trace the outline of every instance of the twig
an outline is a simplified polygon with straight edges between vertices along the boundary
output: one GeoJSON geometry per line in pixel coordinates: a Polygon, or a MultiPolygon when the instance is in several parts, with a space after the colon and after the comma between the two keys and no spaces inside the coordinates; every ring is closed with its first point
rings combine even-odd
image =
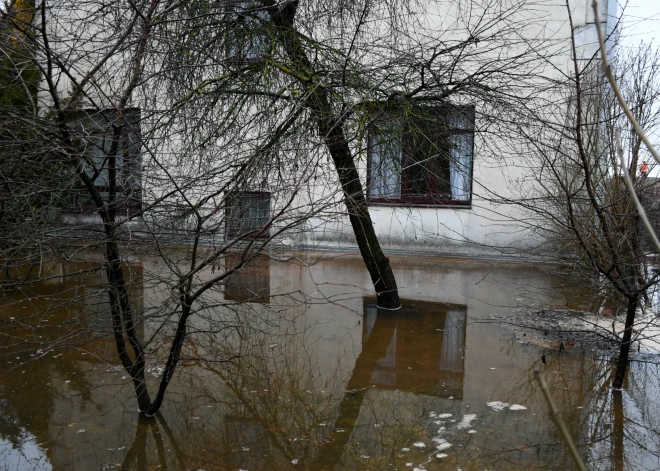
{"type": "Polygon", "coordinates": [[[577,467],[581,471],[586,471],[586,468],[568,431],[562,420],[555,404],[550,394],[550,392],[546,382],[538,370],[534,372],[535,377],[539,384],[550,410],[551,417],[562,435],[568,447],[572,457],[577,467]]]}

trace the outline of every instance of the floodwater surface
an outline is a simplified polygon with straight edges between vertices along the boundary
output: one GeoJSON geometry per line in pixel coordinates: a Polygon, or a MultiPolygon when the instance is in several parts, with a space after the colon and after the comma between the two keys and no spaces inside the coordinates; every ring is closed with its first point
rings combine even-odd
{"type": "MultiPolygon", "coordinates": [[[[378,310],[366,270],[356,256],[339,256],[315,263],[305,255],[282,261],[261,257],[229,280],[191,323],[191,333],[161,411],[154,419],[139,418],[131,380],[117,359],[107,314],[108,306],[99,268],[84,262],[55,265],[46,281],[2,294],[2,335],[0,390],[0,469],[21,470],[442,470],[575,469],[533,374],[541,370],[583,459],[591,470],[660,469],[659,369],[654,363],[632,362],[624,391],[614,394],[609,386],[613,367],[604,355],[569,347],[560,352],[552,343],[495,320],[498,315],[519,315],[541,307],[576,307],[581,300],[549,266],[435,258],[391,257],[403,301],[401,311],[378,310]]],[[[147,259],[130,264],[131,296],[136,311],[144,314],[138,333],[144,342],[156,337],[166,317],[169,293],[157,276],[157,262],[147,259]]],[[[148,375],[155,388],[167,354],[165,341],[149,343],[148,375]]]]}

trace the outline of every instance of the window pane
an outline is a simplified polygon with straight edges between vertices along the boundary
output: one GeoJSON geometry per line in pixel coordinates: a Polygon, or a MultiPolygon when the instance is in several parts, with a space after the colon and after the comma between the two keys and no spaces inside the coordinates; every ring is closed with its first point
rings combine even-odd
{"type": "Polygon", "coordinates": [[[368,196],[375,198],[399,198],[401,195],[401,161],[402,155],[400,138],[392,136],[377,135],[373,132],[369,139],[369,149],[368,154],[370,158],[368,196]]]}
{"type": "Polygon", "coordinates": [[[454,132],[449,136],[450,144],[450,152],[451,158],[450,162],[451,194],[453,200],[461,201],[465,201],[469,200],[471,191],[471,183],[470,176],[472,164],[472,157],[474,136],[473,132],[474,128],[474,118],[472,110],[457,110],[450,114],[449,121],[450,126],[454,132]]]}
{"type": "Polygon", "coordinates": [[[404,195],[415,200],[445,200],[450,198],[449,146],[444,119],[430,118],[417,118],[412,122],[404,138],[404,165],[403,180],[404,195]]]}

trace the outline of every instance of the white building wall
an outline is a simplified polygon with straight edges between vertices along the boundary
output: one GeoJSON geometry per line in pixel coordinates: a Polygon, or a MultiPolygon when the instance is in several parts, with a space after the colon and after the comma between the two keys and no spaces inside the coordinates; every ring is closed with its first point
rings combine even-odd
{"type": "MultiPolygon", "coordinates": [[[[499,153],[511,143],[492,135],[476,132],[473,159],[473,193],[470,207],[446,206],[435,207],[370,205],[369,209],[379,240],[386,250],[439,253],[462,255],[514,255],[532,256],[540,254],[544,240],[532,230],[535,223],[518,206],[503,204],[508,200],[518,200],[526,196],[530,173],[536,171],[533,157],[499,153]]],[[[530,21],[529,29],[520,32],[532,43],[547,49],[550,60],[540,77],[555,79],[573,74],[574,66],[570,37],[570,25],[567,7],[560,2],[542,1],[529,4],[525,13],[530,21]]],[[[581,64],[598,53],[598,43],[591,0],[570,0],[569,4],[574,28],[577,54],[581,64]]],[[[330,221],[315,219],[311,221],[306,243],[311,246],[354,249],[356,245],[351,226],[347,216],[330,221]]],[[[615,0],[599,1],[601,27],[610,34],[607,45],[610,51],[615,38],[613,32],[617,20],[617,4],[615,0]]],[[[360,156],[362,183],[366,188],[366,156],[360,156]]],[[[326,188],[318,191],[330,192],[336,183],[325,180],[326,188]]],[[[480,128],[478,107],[476,130],[480,128]]],[[[561,97],[546,97],[550,102],[561,97]]]]}

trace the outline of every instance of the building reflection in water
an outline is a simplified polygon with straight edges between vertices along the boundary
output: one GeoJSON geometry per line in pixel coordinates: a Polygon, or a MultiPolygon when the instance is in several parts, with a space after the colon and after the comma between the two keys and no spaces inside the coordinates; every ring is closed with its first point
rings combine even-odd
{"type": "MultiPolygon", "coordinates": [[[[5,293],[1,313],[24,321],[31,316],[48,321],[44,331],[62,336],[84,325],[79,348],[45,351],[42,358],[31,357],[37,347],[27,350],[22,342],[0,348],[0,362],[7,370],[0,380],[0,469],[122,469],[145,471],[151,469],[368,469],[373,470],[406,469],[409,461],[430,471],[450,469],[571,469],[571,463],[534,379],[533,371],[542,369],[569,429],[590,467],[601,469],[660,469],[660,444],[657,433],[659,368],[655,363],[633,362],[624,393],[612,395],[610,362],[583,352],[559,352],[512,337],[499,323],[467,323],[468,310],[472,319],[486,319],[485,310],[467,296],[443,304],[405,299],[401,311],[378,310],[373,298],[350,297],[350,311],[331,303],[305,305],[305,315],[274,317],[274,328],[248,338],[237,336],[230,350],[244,353],[231,362],[191,362],[179,369],[157,421],[138,419],[132,400],[132,389],[116,359],[107,319],[107,304],[99,266],[71,264],[58,268],[43,286],[35,285],[29,296],[17,292],[5,293]],[[526,405],[527,411],[492,411],[485,403],[496,400],[526,405]],[[428,460],[439,437],[453,444],[443,459],[428,460]],[[459,425],[468,416],[473,416],[467,427],[459,425]]],[[[251,311],[268,312],[278,310],[277,288],[270,289],[269,270],[278,283],[295,278],[299,271],[260,257],[229,282],[225,299],[258,302],[273,295],[270,305],[250,304],[251,311]]],[[[144,281],[143,267],[138,262],[130,267],[131,295],[139,312],[154,288],[144,281]]],[[[188,347],[206,335],[190,335],[188,347]]],[[[483,272],[475,271],[472,281],[483,280],[483,272]]],[[[15,325],[6,324],[6,332],[15,333],[15,325]]],[[[433,286],[442,285],[443,279],[433,279],[433,286]]],[[[149,374],[148,380],[155,384],[158,378],[149,374]]]]}
{"type": "Polygon", "coordinates": [[[370,383],[378,387],[405,391],[413,387],[416,393],[445,397],[452,396],[457,399],[462,399],[463,393],[464,359],[467,307],[458,305],[433,303],[421,301],[403,300],[401,309],[392,313],[376,308],[375,299],[364,299],[363,355],[370,356],[369,349],[378,349],[377,342],[368,342],[375,328],[378,336],[390,337],[384,354],[375,364],[370,383]]]}
{"type": "MultiPolygon", "coordinates": [[[[224,297],[227,301],[249,302],[266,304],[270,303],[270,258],[265,255],[258,255],[248,261],[247,264],[231,275],[225,284],[224,297]]],[[[225,259],[225,270],[236,268],[243,261],[243,253],[228,255],[225,259]]]]}

